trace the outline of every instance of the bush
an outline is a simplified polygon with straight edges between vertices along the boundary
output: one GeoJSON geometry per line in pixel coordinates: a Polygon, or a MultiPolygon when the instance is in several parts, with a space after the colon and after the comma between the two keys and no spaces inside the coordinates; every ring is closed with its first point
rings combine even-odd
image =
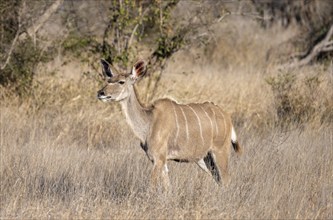
{"type": "Polygon", "coordinates": [[[35,69],[41,59],[40,54],[40,49],[33,44],[32,40],[28,38],[28,39],[19,43],[13,52],[13,54],[9,63],[0,73],[0,84],[8,88],[16,93],[21,96],[30,92],[34,75],[35,73],[35,69]]]}
{"type": "Polygon", "coordinates": [[[303,79],[299,79],[294,73],[287,72],[285,73],[280,73],[276,76],[269,77],[266,81],[271,87],[274,97],[274,107],[276,111],[278,121],[277,123],[284,126],[287,126],[291,124],[295,124],[299,125],[309,121],[314,118],[316,114],[321,108],[317,105],[316,99],[318,99],[321,81],[319,75],[311,76],[307,76],[303,79]]]}

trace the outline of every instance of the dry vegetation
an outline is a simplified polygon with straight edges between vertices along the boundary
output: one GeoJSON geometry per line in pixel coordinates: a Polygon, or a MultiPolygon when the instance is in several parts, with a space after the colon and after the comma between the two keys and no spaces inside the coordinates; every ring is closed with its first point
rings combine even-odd
{"type": "Polygon", "coordinates": [[[0,219],[27,218],[124,219],[242,219],[333,219],[333,62],[293,69],[277,69],[277,64],[265,61],[266,52],[289,36],[288,31],[275,30],[265,31],[251,22],[243,23],[237,20],[228,24],[218,24],[214,27],[216,39],[207,45],[199,44],[178,52],[168,62],[152,97],[149,85],[151,75],[142,80],[138,86],[141,99],[148,101],[167,96],[182,102],[198,102],[210,100],[232,113],[239,140],[246,150],[241,158],[232,153],[230,163],[231,185],[227,188],[219,186],[197,166],[192,164],[170,162],[171,190],[167,193],[155,192],[147,188],[152,166],[139,146],[139,142],[128,127],[118,105],[101,103],[96,98],[96,92],[102,84],[93,77],[86,75],[77,80],[70,80],[48,74],[41,74],[34,80],[34,88],[30,96],[18,96],[1,87],[0,110],[0,219]]]}
{"type": "MultiPolygon", "coordinates": [[[[152,193],[147,187],[152,166],[139,146],[138,141],[129,130],[117,105],[106,105],[97,101],[95,97],[96,90],[100,85],[87,77],[79,82],[64,82],[56,78],[41,80],[33,95],[29,100],[7,99],[1,103],[1,162],[0,166],[1,182],[1,218],[164,218],[332,218],[333,205],[333,172],[332,123],[327,121],[320,123],[314,119],[324,113],[324,109],[318,110],[316,117],[300,126],[290,124],[287,131],[276,124],[274,116],[273,97],[262,75],[225,73],[206,73],[212,75],[204,78],[198,74],[176,78],[170,77],[176,81],[171,87],[168,77],[161,80],[157,97],[166,93],[183,101],[195,101],[212,100],[234,113],[239,137],[246,150],[245,156],[238,158],[234,153],[231,158],[230,170],[232,177],[232,182],[229,188],[220,187],[195,165],[171,163],[170,172],[172,188],[168,194],[152,193]],[[191,82],[184,84],[190,76],[191,82]]],[[[325,98],[331,98],[331,92],[327,84],[331,84],[333,79],[319,78],[325,81],[319,89],[328,92],[317,101],[318,109],[325,107],[325,98]]],[[[328,73],[322,72],[322,77],[330,77],[328,73]]],[[[139,85],[144,88],[145,80],[139,85]]]]}

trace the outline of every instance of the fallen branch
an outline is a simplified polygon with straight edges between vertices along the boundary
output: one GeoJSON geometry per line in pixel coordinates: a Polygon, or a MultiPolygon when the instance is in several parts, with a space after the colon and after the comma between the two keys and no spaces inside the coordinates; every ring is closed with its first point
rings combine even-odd
{"type": "Polygon", "coordinates": [[[289,66],[292,67],[298,67],[303,66],[308,64],[316,57],[321,53],[324,52],[328,52],[333,51],[333,40],[329,40],[333,37],[333,24],[332,24],[324,39],[317,43],[305,57],[301,59],[296,61],[289,66]]]}

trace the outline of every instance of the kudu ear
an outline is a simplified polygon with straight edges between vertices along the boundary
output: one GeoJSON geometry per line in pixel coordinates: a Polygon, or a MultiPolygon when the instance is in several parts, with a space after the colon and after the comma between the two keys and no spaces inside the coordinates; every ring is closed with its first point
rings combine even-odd
{"type": "Polygon", "coordinates": [[[106,60],[102,59],[101,58],[102,70],[104,77],[109,78],[113,77],[114,75],[114,74],[111,69],[110,66],[111,66],[106,60]]]}
{"type": "Polygon", "coordinates": [[[131,77],[136,80],[137,79],[145,75],[146,71],[147,71],[145,62],[142,60],[139,61],[133,66],[131,74],[131,77]]]}

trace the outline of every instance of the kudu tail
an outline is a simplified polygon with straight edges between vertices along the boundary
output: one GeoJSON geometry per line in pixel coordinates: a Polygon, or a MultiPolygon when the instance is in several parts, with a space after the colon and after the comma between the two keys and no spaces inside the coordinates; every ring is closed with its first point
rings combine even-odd
{"type": "Polygon", "coordinates": [[[232,127],[231,141],[233,148],[238,155],[242,155],[243,151],[243,149],[239,143],[238,143],[236,134],[234,128],[232,127]]]}

